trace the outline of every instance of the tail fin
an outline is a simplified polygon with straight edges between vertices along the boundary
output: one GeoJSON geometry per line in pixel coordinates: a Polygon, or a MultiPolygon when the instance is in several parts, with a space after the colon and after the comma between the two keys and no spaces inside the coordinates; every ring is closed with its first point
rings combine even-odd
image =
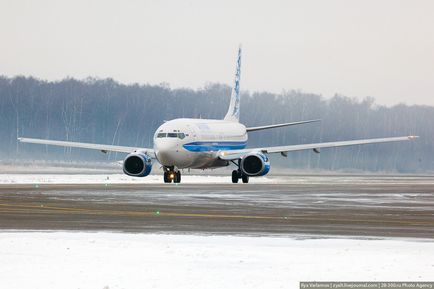
{"type": "Polygon", "coordinates": [[[238,53],[236,71],[235,76],[234,85],[232,89],[230,103],[226,116],[225,115],[224,120],[239,122],[240,102],[240,84],[241,62],[241,44],[238,51],[238,53]]]}

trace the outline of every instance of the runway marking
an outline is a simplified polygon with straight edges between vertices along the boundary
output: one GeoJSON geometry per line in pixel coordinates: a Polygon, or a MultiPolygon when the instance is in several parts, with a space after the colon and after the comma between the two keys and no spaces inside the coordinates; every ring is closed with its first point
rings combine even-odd
{"type": "Polygon", "coordinates": [[[155,211],[130,211],[108,210],[95,209],[75,208],[62,207],[39,205],[19,205],[0,203],[0,207],[1,207],[7,210],[1,210],[0,212],[7,212],[11,213],[15,212],[38,213],[48,213],[55,212],[76,214],[81,213],[95,215],[107,215],[126,216],[153,217],[157,218],[166,217],[187,217],[204,218],[227,219],[231,218],[238,219],[253,219],[276,220],[284,220],[290,222],[295,220],[308,221],[337,221],[347,223],[363,223],[382,224],[386,223],[400,225],[407,225],[434,226],[434,222],[395,220],[383,220],[361,219],[350,219],[328,218],[324,218],[321,216],[316,218],[299,216],[264,216],[242,215],[220,214],[192,213],[186,213],[164,212],[159,210],[155,211]],[[37,209],[37,210],[30,212],[24,209],[37,209]]]}

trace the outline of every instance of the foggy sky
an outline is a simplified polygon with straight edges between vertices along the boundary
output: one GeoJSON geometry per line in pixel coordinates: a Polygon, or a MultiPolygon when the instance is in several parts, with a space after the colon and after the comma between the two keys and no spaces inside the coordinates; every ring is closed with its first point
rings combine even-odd
{"type": "Polygon", "coordinates": [[[111,77],[118,81],[156,84],[166,82],[172,87],[201,87],[209,82],[220,82],[232,85],[237,47],[242,42],[243,58],[241,78],[241,90],[278,92],[293,89],[316,93],[329,97],[337,93],[354,97],[374,96],[378,103],[390,105],[402,102],[409,104],[434,104],[434,1],[399,1],[395,0],[331,1],[233,1],[229,0],[211,1],[200,0],[188,1],[154,1],[78,0],[70,1],[48,0],[28,1],[18,0],[0,0],[0,75],[30,75],[49,80],[57,80],[69,76],[80,78],[93,77],[111,77]]]}

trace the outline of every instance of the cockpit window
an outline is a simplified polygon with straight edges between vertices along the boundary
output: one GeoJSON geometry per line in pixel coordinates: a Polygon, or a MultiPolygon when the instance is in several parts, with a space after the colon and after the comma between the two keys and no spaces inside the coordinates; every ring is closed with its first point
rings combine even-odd
{"type": "Polygon", "coordinates": [[[186,135],[185,133],[177,133],[173,132],[175,133],[159,133],[157,134],[157,138],[164,138],[168,137],[169,138],[176,138],[183,139],[187,136],[186,135]]]}

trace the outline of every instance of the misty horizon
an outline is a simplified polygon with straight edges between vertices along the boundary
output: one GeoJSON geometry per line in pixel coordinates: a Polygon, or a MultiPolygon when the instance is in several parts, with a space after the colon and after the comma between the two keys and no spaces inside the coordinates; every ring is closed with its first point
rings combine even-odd
{"type": "MultiPolygon", "coordinates": [[[[143,86],[150,86],[161,87],[176,90],[191,90],[195,92],[203,90],[210,86],[217,85],[222,85],[232,89],[232,85],[228,83],[214,82],[210,81],[205,83],[201,86],[196,87],[178,86],[180,87],[174,86],[170,83],[165,81],[154,83],[144,81],[142,82],[123,82],[111,77],[102,77],[90,76],[79,78],[72,76],[67,76],[57,79],[45,79],[32,75],[24,75],[20,74],[12,76],[2,75],[0,73],[0,77],[11,79],[22,77],[50,83],[59,83],[63,81],[71,79],[73,80],[86,82],[87,81],[104,81],[106,80],[113,81],[118,84],[128,86],[134,85],[143,86]]],[[[309,94],[318,96],[327,101],[337,96],[347,97],[355,100],[358,102],[362,102],[367,99],[372,99],[375,106],[391,107],[399,105],[414,106],[423,106],[434,107],[434,104],[411,104],[405,102],[401,102],[386,104],[379,103],[375,96],[350,96],[340,93],[336,93],[330,96],[326,96],[322,94],[302,89],[282,89],[278,91],[253,90],[245,89],[241,87],[241,92],[244,94],[268,93],[279,96],[280,95],[284,95],[288,93],[294,92],[302,94],[309,94]]]]}

